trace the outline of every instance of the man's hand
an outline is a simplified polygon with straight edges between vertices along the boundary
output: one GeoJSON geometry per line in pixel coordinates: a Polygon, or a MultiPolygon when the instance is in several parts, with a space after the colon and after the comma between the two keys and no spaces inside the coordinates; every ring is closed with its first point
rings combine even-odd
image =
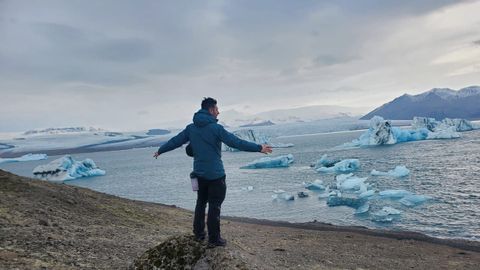
{"type": "Polygon", "coordinates": [[[262,146],[261,153],[268,154],[268,153],[272,153],[272,147],[266,144],[263,144],[262,146]]]}
{"type": "Polygon", "coordinates": [[[158,151],[154,153],[153,157],[157,159],[160,154],[159,152],[158,154],[158,151]]]}

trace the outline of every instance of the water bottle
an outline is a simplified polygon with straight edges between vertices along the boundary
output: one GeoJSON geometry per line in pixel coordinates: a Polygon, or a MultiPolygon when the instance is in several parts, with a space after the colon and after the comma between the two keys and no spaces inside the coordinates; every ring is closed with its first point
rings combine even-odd
{"type": "Polygon", "coordinates": [[[192,191],[198,191],[199,188],[198,183],[198,179],[196,175],[192,172],[191,174],[190,172],[190,178],[192,187],[192,191]]]}

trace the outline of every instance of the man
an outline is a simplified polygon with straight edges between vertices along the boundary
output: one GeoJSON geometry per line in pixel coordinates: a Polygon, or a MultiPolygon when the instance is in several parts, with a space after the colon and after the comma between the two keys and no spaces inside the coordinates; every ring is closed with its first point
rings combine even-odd
{"type": "Polygon", "coordinates": [[[273,149],[268,145],[260,145],[240,139],[233,134],[225,130],[223,126],[217,123],[217,117],[219,113],[216,100],[210,97],[204,99],[201,104],[201,109],[193,115],[193,123],[188,125],[184,130],[160,147],[154,156],[156,158],[163,153],[167,152],[179,147],[189,141],[193,151],[194,159],[194,174],[198,179],[199,189],[197,192],[197,199],[193,227],[193,231],[197,240],[202,241],[205,239],[205,212],[207,201],[209,205],[207,220],[208,238],[208,247],[225,246],[227,242],[220,236],[220,215],[221,205],[225,199],[226,189],[225,181],[226,177],[221,157],[221,144],[222,142],[231,147],[244,151],[267,153],[271,153],[273,149]]]}

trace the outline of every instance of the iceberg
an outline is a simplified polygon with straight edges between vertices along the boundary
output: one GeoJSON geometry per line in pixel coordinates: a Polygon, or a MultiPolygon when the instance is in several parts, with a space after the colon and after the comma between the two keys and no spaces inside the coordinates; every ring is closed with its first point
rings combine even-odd
{"type": "Polygon", "coordinates": [[[434,132],[436,128],[440,125],[440,122],[436,121],[435,118],[421,117],[414,117],[412,121],[412,128],[415,129],[419,129],[426,128],[428,131],[433,132],[434,132]]]}
{"type": "Polygon", "coordinates": [[[338,159],[328,159],[328,158],[327,154],[325,154],[316,162],[317,163],[313,166],[317,168],[322,167],[331,167],[335,165],[337,163],[341,161],[338,159]]]}
{"type": "Polygon", "coordinates": [[[401,165],[402,166],[397,166],[392,170],[387,171],[389,172],[383,172],[375,170],[375,169],[371,171],[371,175],[376,176],[389,176],[396,177],[398,178],[407,176],[410,172],[405,166],[401,165]]]}
{"type": "Polygon", "coordinates": [[[325,190],[325,187],[323,185],[323,181],[321,180],[316,180],[312,183],[313,182],[304,182],[303,184],[306,189],[311,190],[325,190]]]}
{"type": "Polygon", "coordinates": [[[290,194],[283,190],[276,190],[272,192],[276,193],[271,197],[275,200],[281,199],[286,201],[290,201],[295,199],[293,195],[290,194]]]}
{"type": "MultiPolygon", "coordinates": [[[[242,139],[245,140],[259,144],[269,144],[271,147],[276,148],[285,148],[292,147],[295,145],[291,143],[270,143],[270,141],[271,137],[251,129],[241,129],[243,130],[238,130],[233,132],[233,134],[242,139]]],[[[225,144],[222,144],[222,151],[228,151],[233,152],[238,151],[238,149],[232,148],[225,144]]]]}
{"type": "Polygon", "coordinates": [[[368,185],[364,182],[369,178],[360,178],[355,176],[351,173],[349,174],[344,174],[336,176],[336,181],[337,189],[344,191],[351,190],[358,191],[362,193],[367,191],[368,185]]]}
{"type": "Polygon", "coordinates": [[[412,193],[408,191],[404,190],[395,190],[391,189],[393,190],[388,190],[380,191],[379,194],[381,197],[386,198],[402,198],[408,195],[411,195],[412,193]]]}
{"type": "Polygon", "coordinates": [[[370,206],[369,202],[365,202],[364,204],[360,206],[356,209],[355,214],[363,214],[369,211],[370,207],[370,206]]]}
{"type": "Polygon", "coordinates": [[[450,139],[459,138],[462,136],[456,131],[455,127],[451,126],[452,127],[447,127],[442,129],[438,129],[434,132],[429,132],[427,138],[427,139],[431,140],[432,139],[450,139]]]}
{"type": "Polygon", "coordinates": [[[63,157],[55,160],[45,165],[41,165],[34,168],[33,173],[36,177],[46,180],[53,181],[61,181],[70,180],[83,177],[97,176],[101,176],[105,175],[105,171],[98,168],[94,162],[94,161],[90,159],[86,159],[82,161],[78,161],[74,160],[71,156],[67,155],[63,157]]]}
{"type": "Polygon", "coordinates": [[[368,198],[375,195],[375,190],[368,190],[364,192],[363,192],[358,195],[359,198],[368,198]]]}
{"type": "Polygon", "coordinates": [[[428,200],[432,199],[432,197],[424,195],[420,195],[410,194],[412,195],[407,195],[400,199],[399,202],[406,206],[415,206],[423,203],[428,200]]]}
{"type": "Polygon", "coordinates": [[[385,206],[380,210],[372,214],[373,221],[380,222],[389,222],[393,221],[393,216],[397,216],[401,214],[401,211],[391,207],[387,206],[385,206]]]}
{"type": "Polygon", "coordinates": [[[289,155],[283,155],[276,157],[265,157],[255,160],[252,162],[244,166],[240,167],[240,169],[253,169],[270,168],[289,167],[289,166],[292,162],[293,164],[294,158],[292,154],[287,154],[289,155]]]}
{"type": "Polygon", "coordinates": [[[446,118],[442,120],[442,124],[454,127],[456,131],[460,132],[465,131],[469,131],[475,129],[474,125],[469,121],[464,119],[454,119],[446,118]]]}
{"type": "Polygon", "coordinates": [[[318,172],[327,173],[347,173],[352,172],[360,168],[360,163],[358,159],[346,159],[339,162],[335,163],[335,165],[331,167],[322,167],[316,168],[317,173],[318,172]]]}
{"type": "Polygon", "coordinates": [[[338,206],[348,206],[354,208],[358,208],[366,203],[366,200],[355,197],[346,196],[342,196],[337,194],[330,196],[327,199],[327,205],[331,207],[338,206]]]}
{"type": "Polygon", "coordinates": [[[27,154],[17,158],[0,158],[0,164],[5,163],[17,162],[34,161],[47,159],[47,155],[45,154],[34,154],[31,153],[27,154]]]}

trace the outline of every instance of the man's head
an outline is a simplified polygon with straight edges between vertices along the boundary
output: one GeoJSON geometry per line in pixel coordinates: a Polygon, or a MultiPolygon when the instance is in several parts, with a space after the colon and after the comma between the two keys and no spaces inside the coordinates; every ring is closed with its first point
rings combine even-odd
{"type": "Polygon", "coordinates": [[[204,98],[201,104],[201,108],[208,111],[211,115],[215,117],[216,119],[219,114],[219,113],[216,100],[210,97],[206,98],[204,98]]]}

